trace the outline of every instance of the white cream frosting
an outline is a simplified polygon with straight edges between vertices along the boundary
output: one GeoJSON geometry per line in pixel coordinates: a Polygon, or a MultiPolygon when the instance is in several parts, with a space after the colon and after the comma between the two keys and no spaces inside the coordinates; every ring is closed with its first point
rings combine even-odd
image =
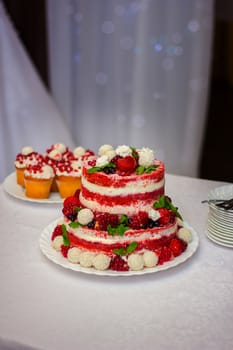
{"type": "Polygon", "coordinates": [[[116,154],[121,156],[124,157],[129,156],[127,155],[132,155],[132,150],[129,146],[125,145],[121,145],[117,147],[115,151],[116,151],[116,154]]]}
{"type": "Polygon", "coordinates": [[[110,151],[113,151],[113,147],[112,146],[108,144],[105,144],[101,146],[98,151],[98,155],[101,156],[105,154],[110,151]]]}
{"type": "Polygon", "coordinates": [[[147,167],[153,165],[154,161],[154,151],[148,148],[145,148],[145,147],[138,150],[137,151],[139,155],[139,159],[138,161],[139,165],[147,167]]]}
{"type": "Polygon", "coordinates": [[[22,148],[21,153],[24,155],[28,155],[33,152],[33,148],[30,146],[26,146],[22,148]]]}
{"type": "Polygon", "coordinates": [[[62,158],[62,153],[59,151],[55,149],[53,150],[48,153],[48,157],[53,160],[60,161],[62,158]]]}
{"type": "Polygon", "coordinates": [[[73,151],[74,156],[77,158],[78,158],[84,155],[86,151],[85,150],[82,146],[77,146],[79,147],[76,147],[73,151]]]}
{"type": "Polygon", "coordinates": [[[109,162],[108,156],[106,155],[102,155],[101,157],[97,158],[96,165],[97,167],[101,167],[107,165],[109,162]]]}
{"type": "Polygon", "coordinates": [[[151,208],[148,212],[148,217],[154,221],[158,220],[159,219],[161,215],[160,214],[157,210],[152,208],[152,210],[151,208]]]}
{"type": "Polygon", "coordinates": [[[33,172],[29,170],[31,169],[27,169],[24,171],[24,175],[27,177],[30,177],[38,179],[49,179],[55,176],[54,173],[53,168],[48,165],[44,165],[41,167],[41,171],[33,172]]]}
{"type": "Polygon", "coordinates": [[[105,154],[108,158],[109,162],[116,156],[116,154],[115,150],[110,150],[105,153],[105,154]]]}
{"type": "Polygon", "coordinates": [[[53,145],[53,148],[57,150],[62,153],[64,153],[66,150],[66,146],[62,143],[57,143],[53,145]]]}

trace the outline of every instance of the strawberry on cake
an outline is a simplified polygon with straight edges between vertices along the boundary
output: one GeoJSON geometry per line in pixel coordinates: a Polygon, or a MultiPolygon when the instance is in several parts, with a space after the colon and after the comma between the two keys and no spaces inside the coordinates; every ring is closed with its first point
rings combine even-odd
{"type": "Polygon", "coordinates": [[[99,270],[136,271],[157,266],[173,259],[183,253],[192,239],[191,231],[183,227],[181,216],[169,197],[165,195],[164,186],[164,164],[154,156],[154,152],[148,148],[137,149],[123,144],[115,149],[110,145],[104,145],[99,148],[98,156],[87,159],[82,168],[81,189],[76,191],[75,195],[67,197],[63,203],[63,217],[56,226],[52,234],[52,246],[72,263],[99,270]]]}

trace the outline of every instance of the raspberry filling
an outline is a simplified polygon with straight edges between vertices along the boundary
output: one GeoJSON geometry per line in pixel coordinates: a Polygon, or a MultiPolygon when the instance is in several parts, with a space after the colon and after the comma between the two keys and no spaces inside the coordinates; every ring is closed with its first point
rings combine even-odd
{"type": "MultiPolygon", "coordinates": [[[[68,232],[68,236],[70,241],[70,247],[77,247],[81,249],[84,249],[95,252],[102,252],[106,253],[110,255],[113,254],[113,249],[115,249],[126,248],[127,246],[131,241],[120,243],[118,242],[110,244],[106,244],[98,242],[91,242],[76,236],[70,232],[68,232]]],[[[138,242],[137,251],[139,251],[143,249],[146,249],[154,251],[164,246],[167,246],[175,236],[175,233],[172,233],[172,234],[168,236],[164,236],[160,238],[146,239],[138,242]]]]}
{"type": "Polygon", "coordinates": [[[96,202],[101,205],[111,206],[112,207],[116,205],[134,205],[139,202],[142,201],[145,203],[150,203],[151,201],[155,201],[159,196],[164,194],[164,186],[159,189],[150,192],[134,194],[128,194],[125,196],[109,196],[103,195],[96,193],[94,193],[83,187],[82,188],[82,195],[86,200],[90,200],[94,202],[96,202]]]}

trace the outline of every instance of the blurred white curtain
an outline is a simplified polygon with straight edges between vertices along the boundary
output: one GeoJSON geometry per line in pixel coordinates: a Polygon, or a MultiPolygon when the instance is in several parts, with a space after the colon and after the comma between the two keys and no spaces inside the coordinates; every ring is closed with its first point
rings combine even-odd
{"type": "Polygon", "coordinates": [[[213,0],[96,0],[92,1],[80,0],[48,0],[48,22],[51,82],[53,95],[72,130],[73,138],[84,146],[96,150],[105,142],[113,145],[126,144],[138,147],[145,146],[153,148],[159,158],[166,161],[167,172],[193,176],[198,176],[198,163],[204,128],[208,93],[208,84],[210,67],[213,11],[213,0]]]}
{"type": "Polygon", "coordinates": [[[22,147],[28,145],[32,146],[36,151],[43,152],[52,144],[56,142],[62,142],[72,147],[74,146],[69,129],[65,121],[55,105],[53,100],[46,90],[22,45],[6,13],[1,0],[0,3],[0,183],[10,172],[14,171],[14,162],[16,154],[19,153],[22,147]]]}

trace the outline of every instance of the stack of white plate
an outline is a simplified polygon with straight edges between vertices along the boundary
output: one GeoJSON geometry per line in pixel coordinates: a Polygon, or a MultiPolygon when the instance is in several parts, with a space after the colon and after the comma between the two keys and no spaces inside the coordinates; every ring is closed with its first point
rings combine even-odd
{"type": "Polygon", "coordinates": [[[208,197],[209,203],[208,225],[207,228],[207,235],[209,239],[218,244],[228,247],[233,247],[233,208],[227,210],[223,208],[218,206],[215,200],[229,200],[233,198],[233,185],[225,185],[227,186],[222,186],[215,189],[210,192],[208,197]]]}

